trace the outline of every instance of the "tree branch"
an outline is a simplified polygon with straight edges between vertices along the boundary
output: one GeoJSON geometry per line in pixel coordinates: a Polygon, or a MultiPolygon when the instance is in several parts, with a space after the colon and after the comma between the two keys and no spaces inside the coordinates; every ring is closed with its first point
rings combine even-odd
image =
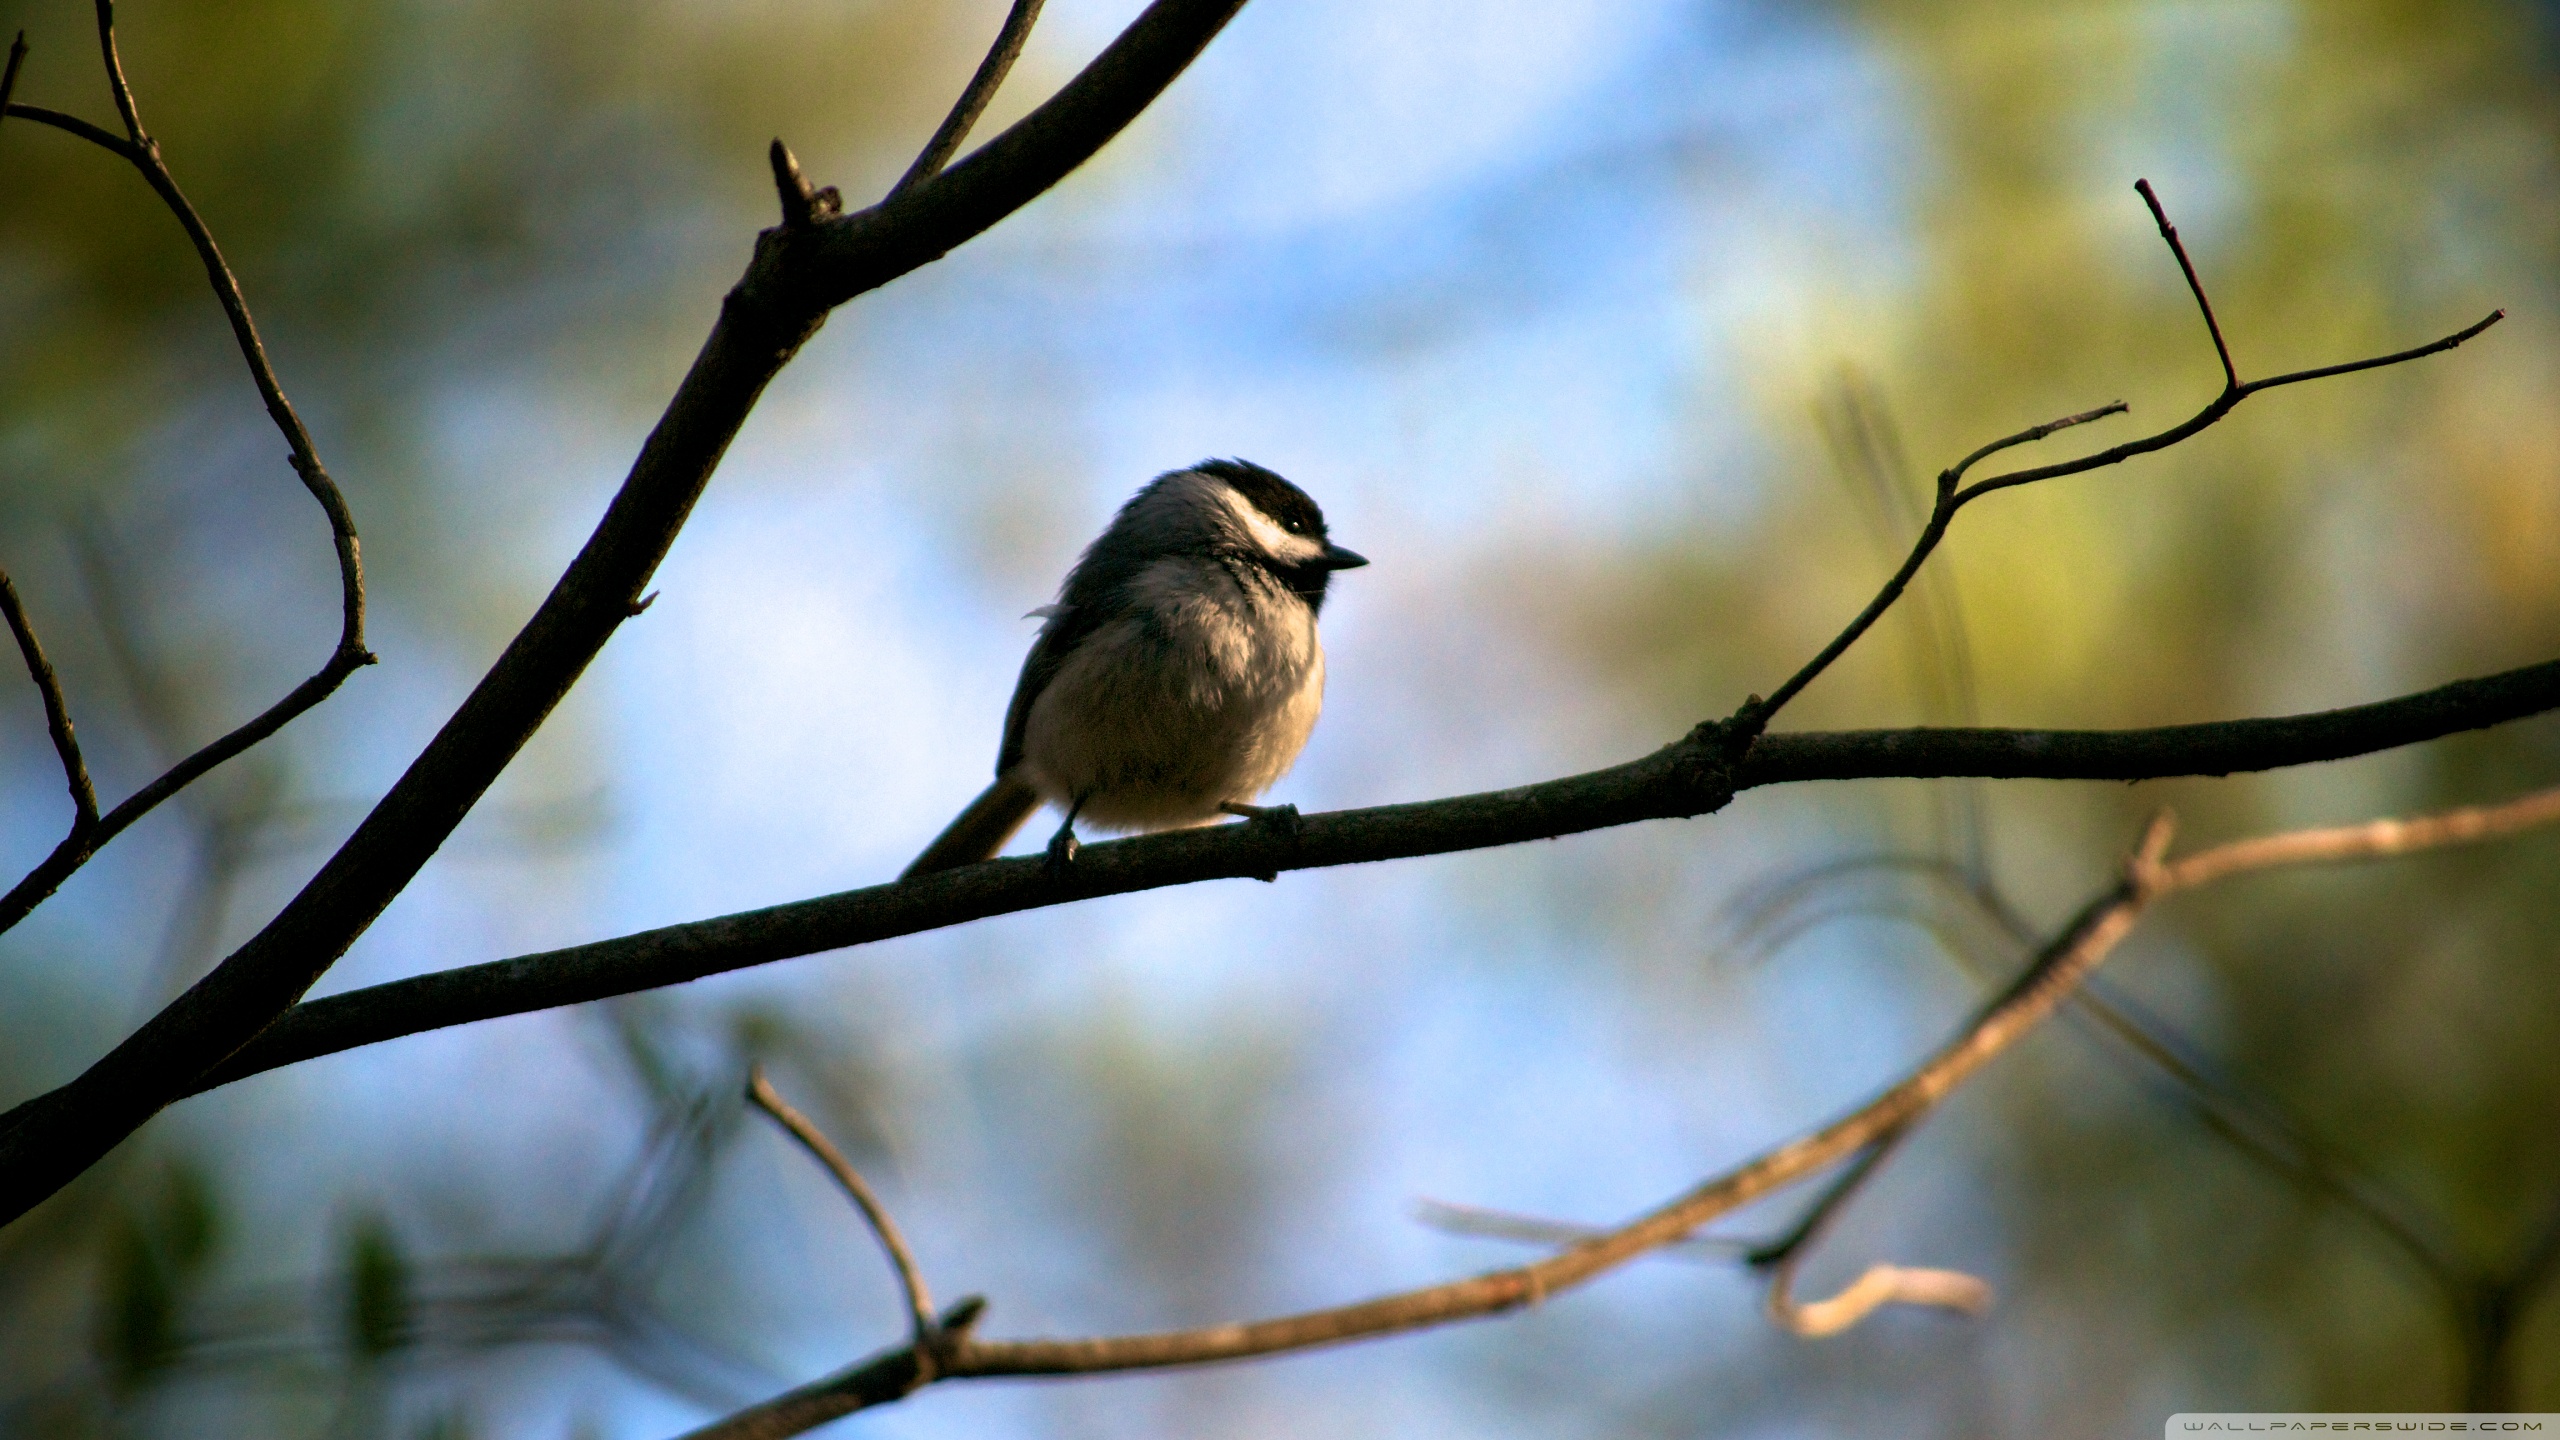
{"type": "Polygon", "coordinates": [[[854,1202],[890,1262],[907,1305],[911,1324],[911,1341],[920,1354],[931,1355],[939,1327],[928,1288],[899,1227],[860,1173],[817,1127],[780,1097],[770,1084],[759,1065],[751,1068],[746,1091],[747,1100],[774,1120],[827,1169],[854,1202]]]}
{"type": "Polygon", "coordinates": [[[966,138],[1018,58],[1041,11],[1043,0],[1014,0],[999,34],[951,110],[908,170],[888,193],[892,201],[943,169],[966,138]]]}
{"type": "MultiPolygon", "coordinates": [[[[903,1396],[927,1381],[1022,1376],[1089,1375],[1223,1362],[1295,1352],[1500,1314],[1580,1284],[1678,1240],[1719,1216],[1907,1132],[1982,1068],[2046,1020],[2118,946],[2152,905],[2174,894],[2244,873],[2286,866],[2378,857],[2509,834],[2560,817],[2560,789],[2494,806],[2243,842],[2208,849],[2173,863],[2163,860],[2175,828],[2165,811],[2150,823],[2115,886],[2093,898],[2017,977],[1933,1055],[1868,1104],[1813,1133],[1775,1148],[1615,1229],[1583,1239],[1538,1262],[1356,1303],[1272,1319],[1170,1332],[1077,1339],[994,1341],[965,1337],[947,1347],[930,1373],[911,1346],[882,1352],[846,1371],[693,1432],[686,1440],[773,1440],[903,1396]]],[[[1881,1267],[1801,1319],[1824,1334],[1895,1298],[1967,1309],[1988,1299],[1971,1277],[1881,1267]]]]}
{"type": "Polygon", "coordinates": [[[1816,780],[1971,777],[2125,781],[2270,769],[2372,753],[2560,708],[2560,660],[2373,704],[2307,715],[2121,731],[1926,729],[1764,734],[1734,763],[1729,724],[1712,722],[1656,753],[1616,767],[1504,791],[1304,816],[1293,838],[1250,823],[1171,832],[1087,845],[1066,877],[1052,877],[1038,857],[998,860],[903,881],[386,983],[300,1004],[192,1089],[206,1089],[272,1068],[413,1033],[676,984],[727,971],[1073,901],[1179,885],[1484,848],[1719,810],[1737,790],[1816,780]]]}
{"type": "Polygon", "coordinates": [[[75,1080],[0,1118],[0,1223],[13,1218],[66,1183],[273,1022],[325,973],[431,857],[624,621],[761,392],[836,305],[932,261],[1044,192],[1120,131],[1180,74],[1241,6],[1243,0],[1158,0],[1059,93],[972,156],[892,201],[853,215],[765,232],[704,346],[588,543],[485,677],[346,843],[262,931],[75,1080]]]}
{"type": "MultiPolygon", "coordinates": [[[[19,647],[30,676],[39,690],[50,735],[75,806],[71,837],[78,840],[99,823],[95,790],[77,743],[59,679],[44,652],[9,576],[0,570],[0,610],[19,647]]],[[[5,79],[13,81],[16,67],[13,63],[5,79]]],[[[5,91],[5,80],[0,81],[0,91],[5,91]]]]}
{"type": "Polygon", "coordinates": [[[0,119],[4,119],[9,110],[9,102],[29,50],[24,30],[20,29],[16,32],[8,53],[4,69],[0,69],[0,119]]]}
{"type": "MultiPolygon", "coordinates": [[[[234,275],[205,222],[177,184],[142,122],[117,52],[111,0],[95,0],[102,61],[127,135],[121,139],[86,122],[38,107],[8,104],[5,109],[88,140],[130,162],[177,219],[197,252],[267,412],[289,445],[288,461],[321,508],[331,530],[340,575],[342,631],[325,665],[261,714],[198,750],[100,817],[92,815],[0,899],[0,932],[19,923],[97,852],[137,820],[214,768],[255,746],[325,700],[352,672],[376,661],[364,642],[364,588],[359,541],[350,510],[319,459],[309,432],[281,386],[234,275]]],[[[12,76],[24,45],[13,47],[12,76]]]]}
{"type": "Polygon", "coordinates": [[[2502,309],[2457,332],[2427,344],[2388,354],[2241,383],[2207,295],[2176,231],[2146,179],[2136,182],[2202,313],[2226,377],[2226,386],[2198,412],[2177,425],[2087,456],[2004,474],[1962,487],[1963,475],[1993,454],[2130,408],[2120,401],[2033,427],[1983,446],[1938,476],[1935,499],[1927,521],[1902,565],[1853,621],[1764,701],[1745,707],[1745,716],[1766,723],[1873,626],[1897,600],[1944,537],[1957,512],[1984,495],[2036,482],[2084,473],[2173,446],[2218,422],[2252,394],[2285,385],[2404,363],[2453,349],[2503,319],[2502,309]]]}

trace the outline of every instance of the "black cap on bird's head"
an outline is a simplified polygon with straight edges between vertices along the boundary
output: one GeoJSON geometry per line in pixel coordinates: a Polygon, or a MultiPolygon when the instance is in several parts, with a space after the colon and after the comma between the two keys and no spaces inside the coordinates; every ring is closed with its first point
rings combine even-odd
{"type": "Polygon", "coordinates": [[[1292,581],[1306,594],[1306,579],[1313,582],[1311,601],[1323,591],[1323,577],[1334,571],[1367,565],[1367,558],[1330,542],[1321,508],[1303,490],[1271,470],[1241,459],[1210,459],[1191,467],[1193,472],[1224,482],[1279,532],[1280,539],[1266,539],[1264,559],[1292,573],[1292,581]]]}

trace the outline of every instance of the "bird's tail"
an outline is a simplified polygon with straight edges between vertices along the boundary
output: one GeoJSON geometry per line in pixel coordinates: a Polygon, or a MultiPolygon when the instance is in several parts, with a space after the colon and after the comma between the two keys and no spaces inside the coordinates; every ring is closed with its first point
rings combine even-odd
{"type": "Polygon", "coordinates": [[[1040,797],[1029,785],[1008,776],[999,776],[902,872],[901,880],[981,861],[993,857],[1040,806],[1040,797]]]}

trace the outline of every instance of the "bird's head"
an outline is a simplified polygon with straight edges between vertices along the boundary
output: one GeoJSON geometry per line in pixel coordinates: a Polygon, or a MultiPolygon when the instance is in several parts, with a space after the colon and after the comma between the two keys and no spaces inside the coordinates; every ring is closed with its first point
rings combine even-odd
{"type": "Polygon", "coordinates": [[[1163,478],[1149,489],[1168,489],[1209,549],[1242,557],[1268,568],[1312,607],[1320,607],[1331,573],[1368,564],[1367,558],[1331,542],[1321,508],[1303,490],[1269,469],[1237,459],[1212,459],[1163,478]]]}

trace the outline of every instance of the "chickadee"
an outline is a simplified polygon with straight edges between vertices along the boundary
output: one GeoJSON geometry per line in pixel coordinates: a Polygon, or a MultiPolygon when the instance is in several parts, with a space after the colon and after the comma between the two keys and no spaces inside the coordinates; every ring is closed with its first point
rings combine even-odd
{"type": "Polygon", "coordinates": [[[1007,715],[994,781],[905,871],[903,879],[991,858],[1045,800],[1066,815],[1047,852],[1053,870],[1073,861],[1078,819],[1106,829],[1140,831],[1200,825],[1227,813],[1255,817],[1270,813],[1248,804],[1289,770],[1318,719],[1325,666],[1315,623],[1332,572],[1368,564],[1364,557],[1331,543],[1317,503],[1280,475],[1242,460],[1211,460],[1157,477],[1128,501],[1068,574],[1056,603],[1031,612],[1046,620],[1024,663],[1007,715]]]}

